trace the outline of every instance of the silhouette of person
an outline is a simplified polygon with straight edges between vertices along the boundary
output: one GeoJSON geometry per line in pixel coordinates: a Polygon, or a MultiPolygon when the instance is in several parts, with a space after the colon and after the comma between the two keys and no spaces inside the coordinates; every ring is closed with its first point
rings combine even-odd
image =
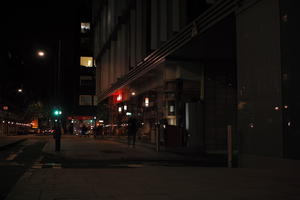
{"type": "Polygon", "coordinates": [[[88,129],[84,123],[81,129],[81,135],[84,136],[85,136],[88,129]]]}
{"type": "Polygon", "coordinates": [[[132,116],[128,120],[128,127],[127,131],[128,135],[128,147],[130,147],[131,143],[133,147],[135,147],[136,135],[138,128],[138,122],[136,118],[132,116]]]}
{"type": "Polygon", "coordinates": [[[102,125],[97,125],[95,129],[95,137],[102,136],[103,138],[103,134],[102,131],[103,133],[103,129],[102,125]]]}

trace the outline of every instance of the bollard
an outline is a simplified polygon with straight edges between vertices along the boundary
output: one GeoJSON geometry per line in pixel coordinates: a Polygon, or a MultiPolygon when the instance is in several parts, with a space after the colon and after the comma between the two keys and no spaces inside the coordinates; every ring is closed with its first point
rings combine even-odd
{"type": "Polygon", "coordinates": [[[156,126],[156,134],[157,132],[156,137],[156,151],[159,152],[160,150],[160,128],[159,127],[161,126],[157,125],[156,126]]]}
{"type": "Polygon", "coordinates": [[[227,160],[228,168],[232,168],[232,157],[233,153],[232,144],[232,127],[233,126],[229,125],[227,127],[227,155],[228,153],[227,158],[228,158],[227,160]]]}

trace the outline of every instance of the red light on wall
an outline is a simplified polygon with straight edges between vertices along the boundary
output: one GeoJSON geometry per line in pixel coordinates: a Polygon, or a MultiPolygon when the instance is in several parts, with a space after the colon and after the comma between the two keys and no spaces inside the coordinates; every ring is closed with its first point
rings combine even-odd
{"type": "Polygon", "coordinates": [[[117,99],[116,97],[117,102],[123,101],[122,100],[122,94],[118,94],[117,99]]]}

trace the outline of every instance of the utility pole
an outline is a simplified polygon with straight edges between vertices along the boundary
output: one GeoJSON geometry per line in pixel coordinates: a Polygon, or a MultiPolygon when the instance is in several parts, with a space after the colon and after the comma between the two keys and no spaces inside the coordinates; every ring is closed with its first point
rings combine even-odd
{"type": "Polygon", "coordinates": [[[55,74],[55,93],[54,97],[55,97],[54,101],[56,106],[60,105],[61,101],[61,70],[61,40],[59,40],[58,43],[57,60],[55,74]]]}
{"type": "Polygon", "coordinates": [[[61,105],[61,40],[58,41],[57,64],[56,71],[55,78],[56,76],[55,83],[55,101],[54,99],[55,104],[55,108],[53,112],[54,118],[54,131],[55,147],[55,151],[60,151],[61,145],[61,141],[60,143],[61,137],[61,117],[62,113],[60,103],[61,105]]]}

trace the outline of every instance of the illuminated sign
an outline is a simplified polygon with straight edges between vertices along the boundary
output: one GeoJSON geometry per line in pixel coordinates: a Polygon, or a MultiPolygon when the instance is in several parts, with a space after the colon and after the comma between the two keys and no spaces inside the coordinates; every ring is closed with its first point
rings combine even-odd
{"type": "Polygon", "coordinates": [[[38,128],[38,119],[33,119],[35,120],[31,120],[33,121],[31,122],[32,128],[38,128]]]}

